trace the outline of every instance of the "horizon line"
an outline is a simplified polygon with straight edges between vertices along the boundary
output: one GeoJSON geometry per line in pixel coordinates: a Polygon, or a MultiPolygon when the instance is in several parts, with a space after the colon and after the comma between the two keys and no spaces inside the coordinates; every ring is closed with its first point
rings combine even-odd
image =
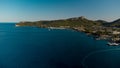
{"type": "MultiPolygon", "coordinates": [[[[75,17],[62,18],[56,19],[49,19],[37,20],[26,20],[26,22],[30,22],[41,21],[48,21],[59,20],[63,20],[73,18],[83,17],[89,20],[97,21],[98,20],[102,20],[108,22],[112,22],[116,20],[120,19],[120,18],[110,21],[108,21],[104,19],[90,19],[85,16],[75,16],[77,17],[73,16],[75,17]]],[[[24,22],[25,20],[21,21],[0,21],[0,23],[15,23],[24,22]]]]}

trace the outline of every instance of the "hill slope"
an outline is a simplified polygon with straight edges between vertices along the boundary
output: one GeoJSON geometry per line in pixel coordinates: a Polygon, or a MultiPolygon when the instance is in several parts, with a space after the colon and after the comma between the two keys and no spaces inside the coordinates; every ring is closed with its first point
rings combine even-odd
{"type": "Polygon", "coordinates": [[[66,26],[73,27],[77,27],[81,26],[88,27],[94,26],[101,25],[101,23],[96,21],[89,20],[82,16],[83,17],[78,17],[66,19],[57,20],[47,21],[42,21],[28,22],[23,22],[17,23],[17,25],[24,26],[32,26],[45,27],[55,27],[66,26]]]}

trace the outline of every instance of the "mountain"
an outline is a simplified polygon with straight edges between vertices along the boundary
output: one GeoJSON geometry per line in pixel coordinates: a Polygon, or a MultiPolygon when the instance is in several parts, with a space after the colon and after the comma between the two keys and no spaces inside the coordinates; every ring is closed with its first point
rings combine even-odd
{"type": "Polygon", "coordinates": [[[102,20],[96,20],[96,22],[105,23],[109,23],[109,22],[102,20]]]}
{"type": "Polygon", "coordinates": [[[111,22],[110,26],[119,27],[120,27],[120,19],[118,19],[116,20],[112,22],[111,22]]]}
{"type": "Polygon", "coordinates": [[[77,17],[65,19],[56,20],[46,21],[42,21],[28,22],[21,22],[16,24],[16,25],[25,26],[32,26],[45,27],[58,27],[63,26],[76,27],[82,26],[86,27],[90,27],[100,25],[102,24],[99,22],[98,22],[91,20],[88,19],[83,16],[80,17],[77,17]]]}
{"type": "Polygon", "coordinates": [[[120,19],[118,19],[112,22],[108,22],[103,20],[98,20],[95,22],[98,22],[102,24],[103,26],[112,27],[120,27],[120,19]]]}
{"type": "Polygon", "coordinates": [[[109,22],[102,20],[98,20],[95,22],[98,22],[102,24],[102,26],[109,27],[110,26],[110,22],[109,22]]]}
{"type": "Polygon", "coordinates": [[[114,21],[111,23],[116,23],[120,24],[120,19],[118,19],[114,21]]]}

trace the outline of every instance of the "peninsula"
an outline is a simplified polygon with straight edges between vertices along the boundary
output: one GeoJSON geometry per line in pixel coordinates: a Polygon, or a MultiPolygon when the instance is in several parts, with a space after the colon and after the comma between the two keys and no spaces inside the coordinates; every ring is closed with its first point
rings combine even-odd
{"type": "Polygon", "coordinates": [[[72,29],[78,31],[84,32],[88,34],[89,35],[93,35],[91,36],[95,37],[96,40],[107,40],[110,42],[107,44],[112,45],[116,45],[120,44],[120,19],[117,20],[112,22],[107,22],[103,20],[99,20],[95,21],[91,20],[88,19],[83,16],[79,17],[77,17],[65,19],[56,20],[46,21],[41,21],[29,22],[25,21],[27,22],[21,22],[16,24],[16,26],[33,26],[42,28],[57,29],[72,29]]]}

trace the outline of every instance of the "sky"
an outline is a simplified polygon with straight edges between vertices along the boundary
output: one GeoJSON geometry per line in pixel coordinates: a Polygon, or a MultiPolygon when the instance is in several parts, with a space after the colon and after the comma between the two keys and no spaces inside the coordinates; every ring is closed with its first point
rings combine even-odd
{"type": "Polygon", "coordinates": [[[89,19],[94,20],[103,19],[101,20],[112,21],[120,18],[120,0],[0,0],[0,22],[11,22],[28,21],[34,21],[45,20],[49,20],[64,19],[74,17],[84,16],[89,19]]]}

